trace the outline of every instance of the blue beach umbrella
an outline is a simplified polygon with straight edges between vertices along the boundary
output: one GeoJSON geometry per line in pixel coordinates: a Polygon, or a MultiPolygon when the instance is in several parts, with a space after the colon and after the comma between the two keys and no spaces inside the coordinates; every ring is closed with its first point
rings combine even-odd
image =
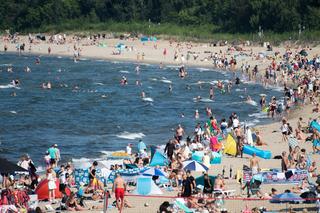
{"type": "Polygon", "coordinates": [[[202,171],[204,172],[208,170],[209,168],[205,166],[205,165],[194,160],[191,160],[183,162],[183,168],[184,170],[197,171],[202,171]]]}
{"type": "Polygon", "coordinates": [[[150,168],[145,171],[142,173],[143,175],[152,176],[166,176],[164,177],[168,176],[167,173],[166,173],[160,169],[156,168],[152,167],[154,168],[150,168]]]}
{"type": "Polygon", "coordinates": [[[298,203],[304,200],[298,195],[290,192],[286,193],[284,193],[273,196],[271,200],[269,201],[272,203],[298,203]]]}

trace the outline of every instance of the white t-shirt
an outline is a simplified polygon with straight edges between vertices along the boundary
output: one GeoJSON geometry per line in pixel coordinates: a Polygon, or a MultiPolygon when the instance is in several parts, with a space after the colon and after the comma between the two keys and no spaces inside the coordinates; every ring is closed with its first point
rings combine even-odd
{"type": "Polygon", "coordinates": [[[132,153],[132,148],[129,146],[127,146],[126,149],[126,153],[129,155],[133,154],[132,153]]]}
{"type": "Polygon", "coordinates": [[[233,127],[236,128],[239,126],[239,121],[236,117],[234,120],[233,118],[233,127]]]}

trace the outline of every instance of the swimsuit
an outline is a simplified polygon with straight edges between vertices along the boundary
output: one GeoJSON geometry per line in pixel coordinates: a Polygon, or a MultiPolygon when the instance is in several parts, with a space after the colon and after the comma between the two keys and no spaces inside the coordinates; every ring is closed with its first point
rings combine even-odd
{"type": "Polygon", "coordinates": [[[123,199],[124,197],[124,192],[125,194],[124,189],[125,188],[116,188],[115,191],[115,195],[116,199],[120,199],[118,198],[123,199]]]}

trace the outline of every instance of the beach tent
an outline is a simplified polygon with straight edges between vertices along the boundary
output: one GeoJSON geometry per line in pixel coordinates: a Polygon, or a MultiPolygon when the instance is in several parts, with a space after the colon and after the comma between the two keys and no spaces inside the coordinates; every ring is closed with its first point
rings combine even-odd
{"type": "MultiPolygon", "coordinates": [[[[204,175],[200,176],[195,179],[196,185],[202,185],[203,187],[204,183],[204,175]]],[[[209,177],[212,182],[212,184],[214,184],[216,177],[217,176],[209,175],[209,177]]]]}
{"type": "Polygon", "coordinates": [[[116,46],[116,48],[121,50],[125,49],[125,45],[122,43],[118,43],[116,46]]]}
{"type": "Polygon", "coordinates": [[[204,152],[202,151],[196,151],[192,153],[192,160],[194,160],[198,162],[202,162],[203,156],[204,156],[204,152]]]}
{"type": "MultiPolygon", "coordinates": [[[[48,184],[48,180],[46,179],[45,179],[40,182],[35,190],[35,192],[38,196],[38,200],[48,200],[49,198],[48,184]]],[[[62,194],[59,190],[59,181],[57,178],[56,182],[55,197],[56,198],[62,198],[63,195],[62,194]]],[[[65,190],[67,195],[69,196],[71,192],[69,188],[67,186],[65,190]]]]}
{"type": "MultiPolygon", "coordinates": [[[[85,184],[85,185],[89,184],[89,173],[88,169],[75,169],[74,172],[75,181],[76,185],[80,185],[81,182],[85,184]]],[[[104,175],[104,174],[101,169],[96,169],[96,176],[102,183],[106,184],[106,178],[107,174],[104,175]]]]}
{"type": "Polygon", "coordinates": [[[160,190],[160,189],[154,182],[151,177],[145,176],[141,176],[137,178],[137,184],[136,189],[134,192],[134,194],[143,195],[159,195],[164,193],[160,190]]]}
{"type": "Polygon", "coordinates": [[[211,157],[210,165],[211,164],[220,164],[221,162],[221,157],[222,157],[220,153],[218,152],[212,152],[211,157]]]}
{"type": "Polygon", "coordinates": [[[169,163],[167,158],[165,157],[167,156],[165,156],[157,150],[154,154],[151,161],[150,166],[164,166],[169,164],[167,163],[169,163]]]}
{"type": "Polygon", "coordinates": [[[232,134],[228,134],[227,139],[225,145],[224,153],[227,154],[235,156],[237,152],[236,143],[236,142],[231,135],[232,134]]]}
{"type": "Polygon", "coordinates": [[[141,42],[143,42],[149,41],[149,38],[146,36],[142,36],[144,37],[141,37],[140,41],[141,39],[141,42]]]}

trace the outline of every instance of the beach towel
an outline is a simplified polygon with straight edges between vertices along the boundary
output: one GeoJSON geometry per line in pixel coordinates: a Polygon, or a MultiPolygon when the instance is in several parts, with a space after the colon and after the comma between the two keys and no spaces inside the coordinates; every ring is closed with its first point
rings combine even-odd
{"type": "Polygon", "coordinates": [[[219,142],[217,137],[215,136],[213,137],[211,137],[210,140],[210,147],[212,151],[217,152],[221,150],[222,148],[222,143],[219,142]]]}

